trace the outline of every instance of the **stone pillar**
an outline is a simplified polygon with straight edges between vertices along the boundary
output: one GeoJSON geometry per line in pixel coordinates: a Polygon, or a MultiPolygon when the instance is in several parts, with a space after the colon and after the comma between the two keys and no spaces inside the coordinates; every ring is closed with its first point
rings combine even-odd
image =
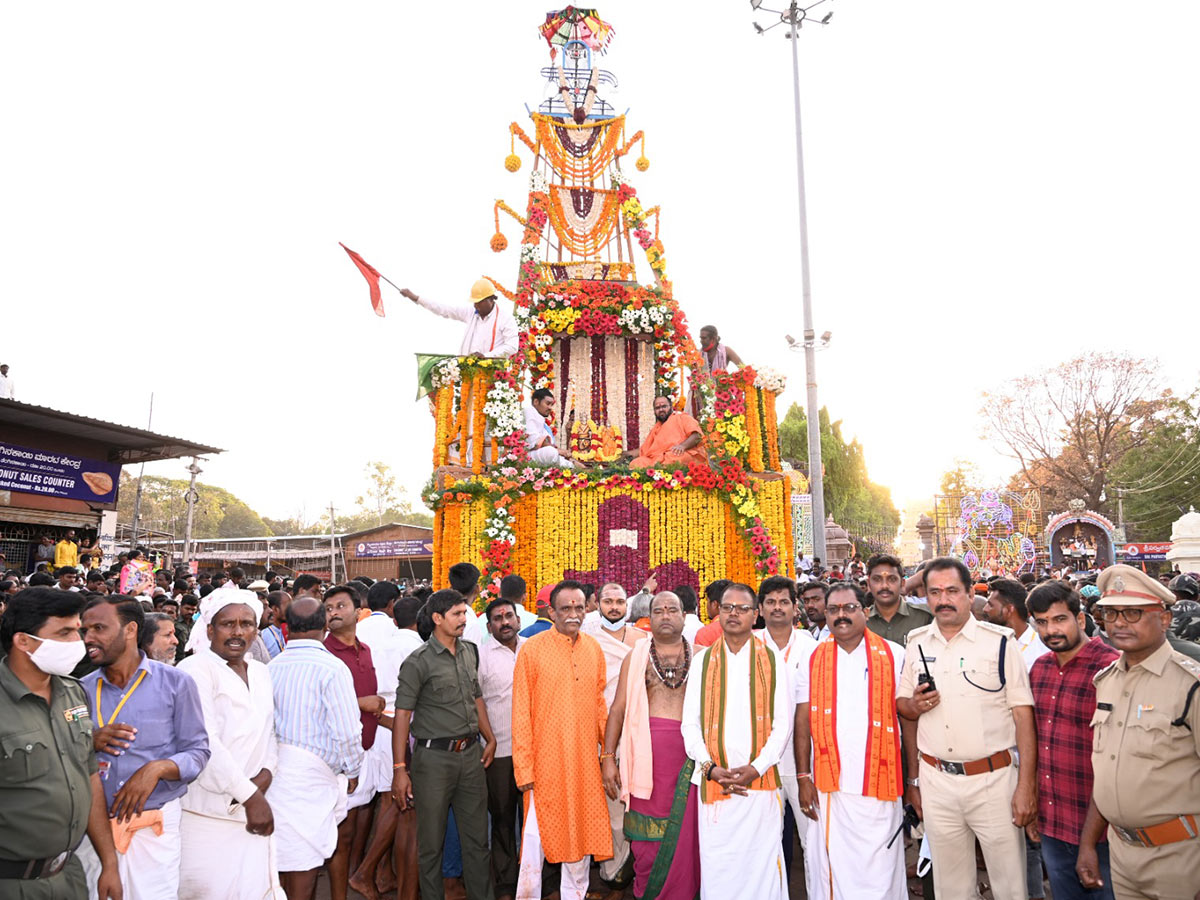
{"type": "Polygon", "coordinates": [[[916,529],[922,546],[921,553],[922,562],[930,560],[934,557],[934,543],[935,521],[923,512],[916,524],[916,529]]]}

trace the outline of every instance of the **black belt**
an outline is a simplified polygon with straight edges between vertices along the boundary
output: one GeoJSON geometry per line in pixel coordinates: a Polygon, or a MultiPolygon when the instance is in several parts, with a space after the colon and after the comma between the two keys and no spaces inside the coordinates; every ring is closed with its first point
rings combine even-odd
{"type": "Polygon", "coordinates": [[[462,752],[477,743],[479,736],[477,732],[463,737],[455,738],[415,739],[415,745],[420,748],[440,750],[454,752],[462,752]]]}
{"type": "Polygon", "coordinates": [[[67,851],[51,858],[24,861],[0,860],[0,879],[11,879],[28,880],[51,877],[62,871],[73,855],[73,851],[67,851]]]}

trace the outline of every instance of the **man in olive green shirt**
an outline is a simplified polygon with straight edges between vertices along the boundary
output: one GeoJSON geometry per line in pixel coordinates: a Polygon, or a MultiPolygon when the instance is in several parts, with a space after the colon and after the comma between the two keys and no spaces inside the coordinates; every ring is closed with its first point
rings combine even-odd
{"type": "Polygon", "coordinates": [[[868,583],[873,602],[867,617],[867,628],[878,636],[902,646],[906,645],[908,634],[912,631],[930,624],[934,618],[926,608],[909,605],[901,596],[901,589],[904,582],[903,568],[899,558],[885,554],[875,554],[868,559],[866,567],[868,583]]]}
{"type": "Polygon", "coordinates": [[[453,807],[462,849],[464,883],[468,900],[493,900],[487,841],[487,790],[484,770],[490,765],[497,749],[477,678],[478,652],[474,644],[461,639],[467,623],[468,604],[457,590],[436,591],[426,603],[435,627],[429,640],[405,659],[399,673],[392,740],[394,765],[393,796],[403,812],[416,802],[419,881],[423,900],[443,899],[442,858],[449,809],[453,807]],[[415,740],[411,778],[404,762],[410,730],[415,740]],[[479,735],[486,741],[481,750],[479,735]]]}
{"type": "Polygon", "coordinates": [[[81,599],[76,593],[41,587],[27,589],[13,596],[0,621],[0,642],[7,657],[0,664],[0,856],[0,900],[86,900],[88,893],[83,867],[74,852],[87,832],[103,866],[97,884],[99,900],[121,900],[122,894],[113,839],[92,742],[92,723],[82,688],[74,678],[66,677],[85,655],[79,631],[81,599]]]}

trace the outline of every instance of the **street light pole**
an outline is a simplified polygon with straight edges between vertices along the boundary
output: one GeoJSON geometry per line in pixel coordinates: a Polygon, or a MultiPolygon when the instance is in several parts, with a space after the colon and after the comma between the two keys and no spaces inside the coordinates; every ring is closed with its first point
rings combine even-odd
{"type": "Polygon", "coordinates": [[[198,466],[199,458],[193,457],[192,463],[186,468],[190,475],[189,489],[186,495],[187,513],[185,528],[183,555],[182,563],[186,564],[191,561],[192,545],[192,537],[195,505],[198,495],[195,488],[197,475],[204,471],[198,466]]]}
{"type": "MultiPolygon", "coordinates": [[[[798,343],[788,336],[788,344],[796,351],[802,346],[805,354],[807,439],[813,526],[812,536],[813,556],[827,563],[823,485],[823,471],[817,386],[815,366],[816,338],[813,322],[810,279],[805,176],[804,169],[798,52],[798,35],[803,22],[824,25],[829,23],[833,13],[828,13],[819,19],[809,19],[808,13],[828,0],[816,0],[804,8],[797,0],[792,0],[785,11],[773,10],[762,6],[762,0],[750,0],[751,9],[778,15],[780,20],[767,27],[754,23],[755,30],[761,35],[783,24],[788,26],[787,36],[792,49],[799,233],[803,324],[803,341],[798,343]]],[[[828,345],[829,331],[821,337],[822,346],[828,345]]]]}

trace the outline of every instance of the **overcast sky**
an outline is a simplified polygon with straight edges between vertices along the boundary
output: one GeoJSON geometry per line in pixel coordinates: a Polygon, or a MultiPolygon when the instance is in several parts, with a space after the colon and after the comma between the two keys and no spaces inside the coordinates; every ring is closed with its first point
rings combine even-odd
{"type": "MultiPolygon", "coordinates": [[[[431,470],[432,417],[415,401],[415,352],[457,351],[461,325],[435,318],[386,289],[387,318],[372,315],[364,281],[336,244],[342,240],[396,282],[443,301],[463,301],[480,273],[515,285],[519,235],[510,222],[508,252],[489,251],[494,198],[524,209],[530,154],[516,176],[504,171],[509,126],[542,98],[547,49],[535,32],[547,3],[8,3],[0,17],[0,71],[5,87],[0,271],[4,351],[21,400],[144,427],[150,392],[155,394],[154,430],[225,448],[200,479],[227,487],[267,516],[315,515],[331,501],[350,509],[368,459],[389,462],[415,495],[431,470]]],[[[954,456],[970,456],[998,480],[1012,467],[980,440],[979,392],[1087,348],[1158,356],[1167,383],[1186,391],[1198,382],[1200,178],[1196,98],[1200,5],[1191,0],[1120,6],[1075,0],[1008,6],[935,0],[915,5],[875,0],[829,0],[833,25],[802,29],[801,65],[815,325],[834,339],[817,360],[821,401],[865,447],[872,478],[892,487],[897,502],[931,495],[954,456]]],[[[609,100],[646,134],[650,171],[632,177],[645,206],[660,204],[669,275],[694,330],[711,321],[745,360],[790,372],[784,404],[803,399],[803,358],[785,351],[783,333],[801,333],[791,63],[784,27],[757,37],[748,2],[654,3],[615,0],[599,7],[618,32],[604,65],[621,79],[609,100]]],[[[186,478],[183,460],[148,467],[157,474],[186,478]]]]}

